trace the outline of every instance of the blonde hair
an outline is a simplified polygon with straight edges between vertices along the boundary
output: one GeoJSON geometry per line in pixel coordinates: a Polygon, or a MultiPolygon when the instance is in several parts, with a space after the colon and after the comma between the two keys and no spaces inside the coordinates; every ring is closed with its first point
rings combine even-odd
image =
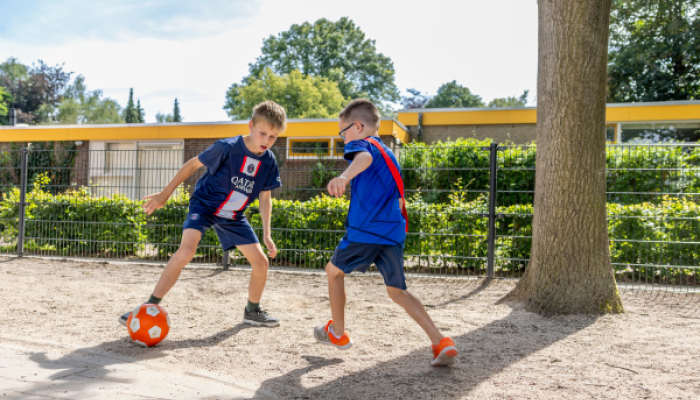
{"type": "Polygon", "coordinates": [[[354,120],[358,120],[376,129],[379,129],[380,119],[380,114],[378,109],[371,101],[364,99],[355,99],[348,104],[339,114],[339,119],[349,122],[354,122],[354,120]]]}
{"type": "Polygon", "coordinates": [[[254,124],[258,123],[260,120],[270,124],[274,128],[278,129],[280,133],[286,130],[286,113],[283,107],[273,101],[268,100],[257,104],[253,109],[252,120],[254,124]]]}

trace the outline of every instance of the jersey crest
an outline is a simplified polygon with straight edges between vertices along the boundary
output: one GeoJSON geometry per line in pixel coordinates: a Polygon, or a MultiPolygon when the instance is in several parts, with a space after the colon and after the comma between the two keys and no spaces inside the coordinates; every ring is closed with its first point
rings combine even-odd
{"type": "Polygon", "coordinates": [[[242,164],[240,172],[241,172],[251,177],[255,177],[257,173],[260,166],[260,160],[259,160],[245,156],[242,164]]]}

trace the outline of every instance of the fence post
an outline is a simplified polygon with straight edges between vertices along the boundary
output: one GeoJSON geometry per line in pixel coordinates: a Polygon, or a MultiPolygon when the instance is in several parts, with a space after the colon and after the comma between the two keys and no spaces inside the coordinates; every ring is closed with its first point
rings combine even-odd
{"type": "Polygon", "coordinates": [[[490,160],[489,187],[488,221],[488,235],[487,242],[488,246],[487,261],[487,278],[495,278],[495,258],[496,224],[496,206],[497,184],[498,150],[498,143],[491,143],[489,148],[490,160]]]}
{"type": "Polygon", "coordinates": [[[18,256],[22,258],[24,248],[25,226],[26,201],[28,166],[28,148],[21,148],[21,161],[20,184],[20,193],[19,216],[17,247],[18,256]]]}
{"type": "Polygon", "coordinates": [[[230,251],[226,250],[223,255],[223,270],[228,270],[229,268],[230,255],[230,251]]]}

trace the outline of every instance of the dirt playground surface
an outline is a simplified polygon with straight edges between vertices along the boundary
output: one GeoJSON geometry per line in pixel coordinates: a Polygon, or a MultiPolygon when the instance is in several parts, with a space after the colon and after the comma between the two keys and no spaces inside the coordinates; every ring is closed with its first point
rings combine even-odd
{"type": "Polygon", "coordinates": [[[325,275],[271,271],[261,306],[283,321],[280,328],[257,328],[240,325],[250,272],[187,268],[162,304],[170,314],[172,328],[167,339],[155,348],[145,349],[134,345],[116,318],[147,299],[162,269],[158,266],[82,262],[32,258],[0,260],[0,341],[48,341],[68,347],[100,350],[186,370],[202,369],[284,399],[700,399],[700,299],[699,295],[638,292],[624,292],[625,314],[613,316],[564,316],[548,318],[524,311],[518,304],[499,304],[499,300],[513,287],[513,283],[420,278],[409,279],[408,288],[422,300],[441,331],[453,338],[460,353],[452,368],[431,368],[429,342],[420,328],[387,297],[380,277],[352,276],[347,279],[347,326],[356,346],[346,352],[315,343],[311,329],[330,318],[325,275]]]}

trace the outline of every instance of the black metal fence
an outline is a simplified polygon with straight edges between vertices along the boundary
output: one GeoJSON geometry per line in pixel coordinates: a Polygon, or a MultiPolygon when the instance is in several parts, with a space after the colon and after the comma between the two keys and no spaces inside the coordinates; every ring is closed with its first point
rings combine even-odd
{"type": "MultiPolygon", "coordinates": [[[[23,149],[0,152],[0,253],[13,254],[123,259],[164,262],[178,249],[189,197],[201,170],[181,186],[166,206],[149,217],[141,211],[142,197],[162,190],[186,160],[197,155],[201,150],[162,147],[132,150],[23,149]]],[[[471,146],[455,143],[432,146],[410,145],[394,150],[402,166],[409,206],[410,228],[405,247],[405,261],[407,273],[516,278],[522,275],[528,261],[531,242],[536,147],[475,143],[471,146]]],[[[608,214],[611,256],[619,284],[646,285],[677,291],[695,291],[699,289],[700,253],[700,146],[684,145],[610,145],[607,149],[608,214]]],[[[327,263],[342,234],[349,198],[335,199],[323,195],[327,181],[345,169],[347,162],[327,151],[298,157],[284,148],[275,148],[284,186],[273,191],[272,235],[281,253],[272,262],[273,268],[320,268],[327,263]]],[[[193,263],[247,264],[238,253],[224,254],[213,231],[204,236],[193,263]]],[[[254,202],[246,215],[259,236],[262,232],[259,210],[254,202]]]]}

